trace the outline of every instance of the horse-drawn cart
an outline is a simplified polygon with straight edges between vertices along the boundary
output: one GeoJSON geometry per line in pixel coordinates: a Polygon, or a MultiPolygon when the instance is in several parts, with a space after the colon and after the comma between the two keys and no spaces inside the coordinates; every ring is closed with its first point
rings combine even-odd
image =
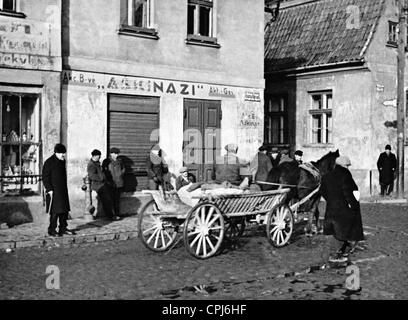
{"type": "Polygon", "coordinates": [[[241,235],[244,231],[246,221],[250,220],[266,224],[266,234],[269,241],[274,247],[281,247],[286,245],[290,239],[294,228],[294,219],[291,209],[286,204],[286,199],[290,188],[271,191],[246,193],[232,195],[202,196],[196,206],[192,208],[182,203],[176,193],[156,191],[144,191],[151,194],[153,198],[141,209],[138,228],[140,237],[144,245],[152,251],[159,252],[170,250],[177,240],[178,234],[182,232],[185,246],[188,252],[193,256],[200,259],[210,258],[218,253],[225,238],[231,238],[241,235]]]}

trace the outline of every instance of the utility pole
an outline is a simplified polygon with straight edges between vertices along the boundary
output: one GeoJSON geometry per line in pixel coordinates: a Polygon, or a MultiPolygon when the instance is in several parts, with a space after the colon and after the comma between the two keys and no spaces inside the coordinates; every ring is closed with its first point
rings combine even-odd
{"type": "Polygon", "coordinates": [[[397,171],[398,175],[397,184],[397,190],[398,198],[404,198],[404,166],[405,156],[404,152],[405,140],[405,120],[406,116],[405,99],[405,91],[404,84],[405,78],[406,56],[407,26],[407,9],[406,0],[399,0],[398,4],[399,6],[399,25],[398,48],[398,64],[397,107],[397,145],[398,167],[397,171]]]}

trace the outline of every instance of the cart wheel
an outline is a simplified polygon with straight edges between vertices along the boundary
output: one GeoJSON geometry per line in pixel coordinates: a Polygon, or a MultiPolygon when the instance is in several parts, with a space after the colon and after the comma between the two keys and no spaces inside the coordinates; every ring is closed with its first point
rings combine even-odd
{"type": "Polygon", "coordinates": [[[225,221],[225,237],[229,239],[229,240],[233,240],[237,238],[242,236],[245,230],[245,217],[240,217],[242,218],[231,218],[225,221]]]}
{"type": "Polygon", "coordinates": [[[290,209],[287,205],[283,205],[276,208],[268,215],[267,226],[267,237],[269,241],[273,246],[278,247],[282,247],[286,245],[291,237],[293,230],[294,220],[293,215],[290,209]]]}
{"type": "Polygon", "coordinates": [[[171,223],[172,222],[164,221],[158,216],[153,213],[160,213],[154,200],[150,200],[141,210],[141,211],[138,223],[138,228],[139,236],[143,244],[149,249],[155,252],[162,252],[167,250],[175,241],[177,237],[178,226],[171,223]]]}
{"type": "Polygon", "coordinates": [[[206,259],[212,257],[218,252],[223,240],[225,231],[224,228],[224,219],[219,209],[214,204],[206,203],[202,203],[191,209],[187,216],[184,226],[184,241],[187,251],[193,256],[200,259],[206,259]]]}

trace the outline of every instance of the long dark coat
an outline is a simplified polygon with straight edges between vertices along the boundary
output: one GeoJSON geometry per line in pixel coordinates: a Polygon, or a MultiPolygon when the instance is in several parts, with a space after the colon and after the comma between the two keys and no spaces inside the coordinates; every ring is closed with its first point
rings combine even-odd
{"type": "Polygon", "coordinates": [[[324,225],[324,234],[329,235],[333,235],[337,240],[344,241],[359,241],[364,240],[362,221],[359,203],[353,195],[353,191],[357,191],[358,187],[355,183],[349,170],[343,167],[337,165],[335,169],[323,176],[320,190],[322,195],[326,200],[326,211],[324,225]]]}
{"type": "Polygon", "coordinates": [[[381,153],[377,162],[377,169],[378,167],[380,177],[379,178],[380,184],[384,184],[387,185],[393,183],[394,179],[394,174],[396,170],[397,166],[397,161],[396,156],[392,153],[391,152],[389,156],[385,152],[381,153]]]}
{"type": "Polygon", "coordinates": [[[43,169],[42,176],[44,187],[46,192],[53,191],[53,200],[52,204],[51,211],[58,214],[63,213],[67,213],[70,211],[70,207],[68,191],[67,183],[66,160],[61,161],[54,155],[47,159],[44,164],[43,169]]]}

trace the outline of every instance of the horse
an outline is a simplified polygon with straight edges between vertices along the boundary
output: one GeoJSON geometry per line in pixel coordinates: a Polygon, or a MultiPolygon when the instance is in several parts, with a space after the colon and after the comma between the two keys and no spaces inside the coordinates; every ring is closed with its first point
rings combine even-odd
{"type": "MultiPolygon", "coordinates": [[[[262,191],[272,190],[287,186],[297,186],[292,188],[288,195],[288,202],[298,199],[303,199],[309,195],[320,186],[321,177],[322,177],[330,171],[334,169],[336,160],[340,155],[338,149],[334,152],[330,152],[317,161],[310,162],[315,169],[317,169],[317,175],[313,174],[313,170],[307,170],[301,166],[295,161],[280,163],[277,167],[270,169],[266,183],[278,184],[283,186],[265,184],[261,186],[262,191]]],[[[318,233],[319,227],[319,214],[318,205],[321,198],[321,194],[318,190],[311,198],[299,207],[299,211],[307,213],[308,219],[308,223],[305,229],[306,234],[318,233]],[[315,219],[315,224],[313,227],[313,216],[315,219]]]]}

